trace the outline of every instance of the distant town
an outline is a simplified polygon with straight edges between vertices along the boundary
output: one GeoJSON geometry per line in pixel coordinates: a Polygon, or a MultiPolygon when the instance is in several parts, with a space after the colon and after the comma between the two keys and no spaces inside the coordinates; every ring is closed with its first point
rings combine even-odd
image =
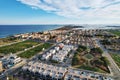
{"type": "Polygon", "coordinates": [[[69,26],[64,26],[60,28],[52,30],[40,32],[34,32],[30,33],[18,34],[4,38],[0,38],[0,80],[120,80],[120,29],[80,29],[84,26],[77,26],[67,25],[69,26]]]}

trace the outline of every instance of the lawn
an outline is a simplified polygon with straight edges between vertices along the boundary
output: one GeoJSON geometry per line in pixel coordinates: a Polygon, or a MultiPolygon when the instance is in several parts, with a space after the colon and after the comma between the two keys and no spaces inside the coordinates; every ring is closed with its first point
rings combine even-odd
{"type": "Polygon", "coordinates": [[[97,72],[106,73],[106,72],[96,67],[92,67],[88,65],[82,65],[78,67],[76,67],[80,69],[93,71],[97,72]]]}
{"type": "Polygon", "coordinates": [[[86,70],[97,71],[98,71],[98,68],[87,66],[89,65],[85,66],[87,65],[82,65],[79,67],[78,68],[86,70]]]}
{"type": "Polygon", "coordinates": [[[85,58],[89,59],[93,59],[94,58],[91,54],[87,54],[86,53],[85,58]]]}
{"type": "Polygon", "coordinates": [[[40,43],[36,42],[33,41],[28,40],[26,40],[28,41],[25,41],[14,44],[6,46],[0,47],[0,53],[4,54],[15,53],[19,51],[21,51],[27,48],[29,48],[38,44],[40,43]]]}
{"type": "Polygon", "coordinates": [[[120,69],[120,54],[111,53],[111,56],[119,67],[120,69]]]}
{"type": "Polygon", "coordinates": [[[116,35],[120,36],[120,30],[110,30],[110,32],[116,35]]]}
{"type": "Polygon", "coordinates": [[[47,49],[51,47],[52,45],[53,44],[45,43],[43,44],[38,46],[30,50],[24,52],[20,54],[17,55],[23,58],[30,58],[43,50],[43,48],[47,49]]]}

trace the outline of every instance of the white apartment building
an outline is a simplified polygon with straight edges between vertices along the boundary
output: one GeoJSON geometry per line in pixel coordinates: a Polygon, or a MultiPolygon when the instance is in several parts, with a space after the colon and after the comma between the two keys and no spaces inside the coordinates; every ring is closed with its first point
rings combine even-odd
{"type": "Polygon", "coordinates": [[[11,54],[9,58],[8,59],[9,62],[13,64],[19,63],[21,60],[22,59],[14,54],[11,54]]]}
{"type": "Polygon", "coordinates": [[[63,62],[64,59],[70,51],[71,50],[73,49],[73,46],[68,45],[64,45],[62,49],[63,50],[58,50],[58,52],[53,55],[52,60],[55,60],[59,62],[63,62]]]}
{"type": "Polygon", "coordinates": [[[64,59],[70,51],[71,49],[72,51],[73,47],[72,45],[65,45],[62,43],[58,44],[55,48],[54,46],[54,49],[49,50],[49,51],[44,54],[43,54],[41,59],[43,60],[47,60],[51,57],[53,58],[51,59],[59,62],[63,62],[64,59]]]}

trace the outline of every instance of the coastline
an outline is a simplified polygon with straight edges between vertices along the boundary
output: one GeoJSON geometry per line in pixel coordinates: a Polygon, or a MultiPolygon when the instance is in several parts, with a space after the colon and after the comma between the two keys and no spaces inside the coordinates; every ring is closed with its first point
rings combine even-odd
{"type": "Polygon", "coordinates": [[[59,28],[64,27],[62,25],[0,25],[0,39],[2,39],[2,38],[6,38],[11,36],[14,36],[14,35],[19,35],[19,34],[26,34],[26,33],[37,33],[37,32],[43,32],[43,31],[51,31],[51,30],[59,29],[59,28]],[[24,28],[27,29],[25,32],[24,28]],[[10,29],[7,29],[7,28],[10,28],[10,29]],[[15,29],[15,28],[18,28],[18,29],[15,29]],[[4,27],[6,27],[5,29],[4,27]],[[29,29],[30,27],[31,29],[29,29]],[[22,28],[19,27],[22,27],[22,28]],[[23,28],[23,30],[22,29],[23,28]],[[17,30],[15,31],[15,30],[17,30]],[[6,26],[7,26],[7,27],[6,26]],[[35,28],[34,28],[35,27],[35,28]],[[20,29],[19,28],[20,28],[20,29]],[[9,32],[10,31],[10,32],[9,32]]]}
{"type": "Polygon", "coordinates": [[[5,38],[16,35],[30,33],[34,33],[47,31],[60,30],[69,30],[74,28],[77,29],[87,29],[85,30],[90,29],[120,29],[120,26],[115,27],[117,26],[105,25],[0,25],[0,39],[5,38]]]}

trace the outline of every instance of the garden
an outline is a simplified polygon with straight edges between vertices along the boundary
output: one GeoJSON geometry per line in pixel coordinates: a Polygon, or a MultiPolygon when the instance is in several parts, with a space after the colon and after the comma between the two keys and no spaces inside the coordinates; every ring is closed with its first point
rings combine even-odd
{"type": "Polygon", "coordinates": [[[73,68],[77,68],[81,69],[94,71],[98,72],[107,73],[105,72],[109,73],[109,69],[108,68],[109,62],[106,57],[103,57],[102,55],[103,51],[98,47],[99,48],[93,48],[89,50],[91,51],[88,51],[87,47],[83,46],[80,45],[74,55],[72,59],[72,66],[73,68]]]}

